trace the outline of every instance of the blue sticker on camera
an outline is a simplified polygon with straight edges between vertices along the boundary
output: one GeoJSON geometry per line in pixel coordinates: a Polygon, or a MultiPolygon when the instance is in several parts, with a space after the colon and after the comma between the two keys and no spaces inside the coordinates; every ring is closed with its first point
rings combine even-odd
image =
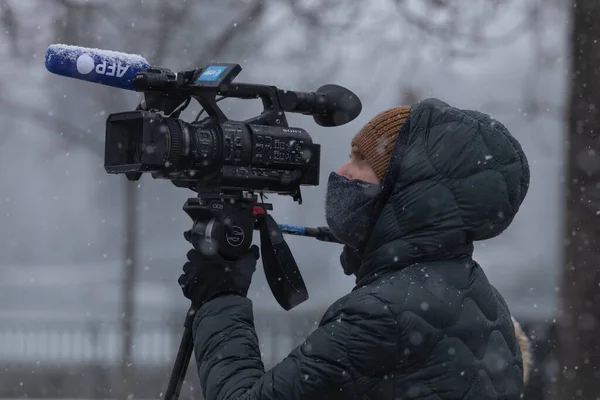
{"type": "Polygon", "coordinates": [[[197,78],[197,82],[216,82],[223,73],[227,68],[227,66],[210,66],[204,70],[201,75],[197,78]]]}

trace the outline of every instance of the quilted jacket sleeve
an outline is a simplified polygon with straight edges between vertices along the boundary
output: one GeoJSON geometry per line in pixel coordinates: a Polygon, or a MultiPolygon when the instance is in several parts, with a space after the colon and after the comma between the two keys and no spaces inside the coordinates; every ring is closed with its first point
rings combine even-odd
{"type": "Polygon", "coordinates": [[[238,296],[224,296],[208,302],[197,312],[193,328],[196,357],[204,398],[208,400],[243,399],[284,399],[293,400],[327,398],[328,394],[334,396],[351,397],[361,392],[359,376],[363,368],[371,374],[392,369],[396,352],[397,334],[396,321],[386,306],[373,296],[365,294],[353,296],[353,300],[342,306],[331,308],[318,329],[308,336],[304,343],[296,348],[279,364],[265,374],[254,326],[251,300],[238,296]]]}

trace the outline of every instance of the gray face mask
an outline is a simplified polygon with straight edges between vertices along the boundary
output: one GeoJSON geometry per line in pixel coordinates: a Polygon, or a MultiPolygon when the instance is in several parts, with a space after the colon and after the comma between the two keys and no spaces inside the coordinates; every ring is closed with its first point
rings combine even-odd
{"type": "Polygon", "coordinates": [[[332,172],[329,177],[326,199],[325,214],[327,223],[333,235],[345,244],[354,249],[358,249],[362,243],[366,236],[369,222],[375,207],[377,197],[381,189],[381,185],[357,180],[352,180],[332,172]]]}

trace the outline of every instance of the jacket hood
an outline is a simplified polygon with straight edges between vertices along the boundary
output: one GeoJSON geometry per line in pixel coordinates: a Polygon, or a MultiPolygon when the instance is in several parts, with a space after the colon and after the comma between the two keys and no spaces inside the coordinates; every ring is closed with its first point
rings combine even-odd
{"type": "Polygon", "coordinates": [[[527,159],[519,143],[501,123],[480,112],[455,108],[438,99],[430,98],[413,105],[409,117],[400,129],[382,184],[382,189],[362,253],[363,262],[357,274],[357,281],[365,280],[379,270],[399,268],[419,262],[431,261],[472,255],[473,241],[489,239],[499,235],[510,225],[527,193],[530,175],[527,159]]]}

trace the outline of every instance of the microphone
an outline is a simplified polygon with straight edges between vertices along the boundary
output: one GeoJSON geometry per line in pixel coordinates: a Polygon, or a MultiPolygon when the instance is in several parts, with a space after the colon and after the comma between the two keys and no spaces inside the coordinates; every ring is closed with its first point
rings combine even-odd
{"type": "Polygon", "coordinates": [[[53,44],[48,47],[45,58],[45,65],[49,72],[68,77],[128,90],[134,90],[133,79],[137,73],[150,67],[148,62],[143,56],[114,51],[59,44],[53,44]]]}
{"type": "Polygon", "coordinates": [[[343,125],[355,119],[362,112],[362,104],[359,98],[350,90],[338,85],[333,84],[329,84],[320,87],[316,92],[279,91],[278,96],[283,109],[290,112],[294,112],[312,115],[317,124],[324,127],[330,127],[343,125]]]}

